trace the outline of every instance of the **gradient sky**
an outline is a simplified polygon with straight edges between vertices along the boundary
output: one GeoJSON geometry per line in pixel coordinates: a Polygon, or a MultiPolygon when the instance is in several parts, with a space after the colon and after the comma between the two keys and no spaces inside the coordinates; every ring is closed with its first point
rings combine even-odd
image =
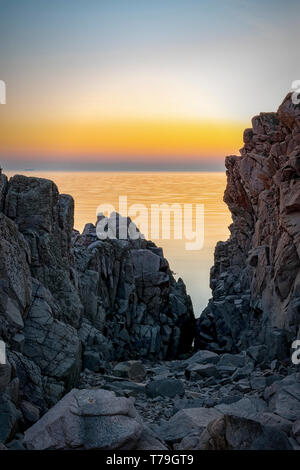
{"type": "Polygon", "coordinates": [[[7,105],[0,105],[0,160],[5,168],[127,169],[222,169],[225,154],[237,153],[242,144],[242,130],[249,125],[251,117],[259,112],[276,110],[294,80],[299,79],[300,2],[291,0],[24,0],[0,0],[0,78],[7,84],[7,105]]]}

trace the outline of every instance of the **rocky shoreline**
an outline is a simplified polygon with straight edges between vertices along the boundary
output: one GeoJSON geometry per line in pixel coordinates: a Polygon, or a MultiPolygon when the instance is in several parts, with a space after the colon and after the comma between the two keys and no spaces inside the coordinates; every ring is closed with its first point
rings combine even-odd
{"type": "MultiPolygon", "coordinates": [[[[87,224],[82,234],[73,229],[74,202],[71,196],[60,195],[54,182],[18,175],[9,180],[2,174],[0,181],[0,340],[6,343],[7,363],[0,365],[0,449],[26,450],[98,449],[163,450],[189,450],[264,449],[283,450],[300,449],[300,367],[291,362],[292,342],[300,336],[300,243],[300,106],[293,106],[289,94],[276,113],[262,113],[252,119],[253,128],[245,131],[241,157],[231,156],[226,159],[228,183],[224,198],[232,213],[231,238],[226,242],[218,242],[215,253],[215,264],[211,271],[212,298],[199,319],[195,320],[192,304],[182,280],[175,280],[161,249],[142,237],[135,240],[113,238],[98,240],[95,224],[87,224]]],[[[122,219],[114,213],[108,222],[112,227],[122,219]]]]}
{"type": "Polygon", "coordinates": [[[288,94],[276,113],[262,113],[252,119],[252,128],[244,131],[244,146],[241,150],[241,156],[230,156],[226,158],[227,178],[227,185],[224,198],[232,214],[233,222],[230,227],[231,235],[228,241],[217,243],[215,253],[215,263],[211,271],[210,283],[213,296],[198,322],[196,341],[196,347],[221,352],[239,352],[254,344],[265,344],[265,356],[270,360],[289,358],[292,339],[300,338],[300,216],[300,106],[292,104],[292,95],[288,94]]]}

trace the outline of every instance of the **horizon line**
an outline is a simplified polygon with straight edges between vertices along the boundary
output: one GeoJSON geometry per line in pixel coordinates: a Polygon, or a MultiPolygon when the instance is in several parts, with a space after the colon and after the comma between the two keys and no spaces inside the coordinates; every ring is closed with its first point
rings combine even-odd
{"type": "Polygon", "coordinates": [[[96,162],[90,162],[66,161],[62,162],[54,161],[50,161],[38,162],[33,160],[21,161],[22,160],[9,161],[3,158],[1,165],[3,171],[21,171],[25,172],[32,171],[49,171],[92,172],[204,172],[212,172],[225,171],[225,158],[219,159],[212,159],[206,158],[201,161],[188,161],[183,158],[182,161],[165,161],[159,162],[155,161],[151,162],[149,160],[137,162],[135,161],[118,161],[110,162],[106,161],[96,162]]]}
{"type": "Polygon", "coordinates": [[[4,175],[7,172],[20,172],[24,173],[37,172],[59,172],[82,173],[116,173],[120,172],[125,173],[164,173],[188,173],[192,172],[195,173],[199,172],[204,173],[214,173],[225,172],[227,168],[204,168],[200,169],[194,168],[186,169],[178,168],[173,168],[167,169],[167,168],[131,169],[73,169],[69,169],[65,168],[61,169],[55,168],[31,168],[33,169],[7,168],[1,170],[4,175]]]}

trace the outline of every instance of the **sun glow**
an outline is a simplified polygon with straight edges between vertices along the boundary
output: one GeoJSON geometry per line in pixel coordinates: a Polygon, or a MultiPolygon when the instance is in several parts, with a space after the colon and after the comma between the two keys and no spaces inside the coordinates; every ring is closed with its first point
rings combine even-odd
{"type": "Polygon", "coordinates": [[[150,120],[100,120],[96,122],[61,122],[26,122],[10,123],[6,122],[2,124],[1,149],[8,154],[16,154],[20,152],[23,156],[40,157],[44,155],[62,156],[66,159],[76,159],[86,155],[93,161],[102,156],[109,156],[124,159],[129,157],[137,160],[141,157],[146,156],[157,159],[163,156],[167,158],[170,156],[174,159],[184,156],[192,160],[196,160],[202,157],[220,157],[227,153],[237,152],[242,144],[241,139],[242,130],[246,124],[222,122],[167,120],[158,121],[150,120]]]}

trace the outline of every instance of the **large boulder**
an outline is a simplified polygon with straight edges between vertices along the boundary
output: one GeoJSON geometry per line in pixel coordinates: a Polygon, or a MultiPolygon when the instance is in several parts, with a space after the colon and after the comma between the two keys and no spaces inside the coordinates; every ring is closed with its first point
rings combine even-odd
{"type": "Polygon", "coordinates": [[[216,353],[206,350],[200,350],[191,356],[187,361],[188,366],[193,366],[196,364],[202,365],[211,364],[217,364],[220,358],[216,353]]]}
{"type": "Polygon", "coordinates": [[[272,411],[281,417],[291,421],[295,421],[300,419],[300,383],[299,378],[297,374],[292,375],[288,376],[280,382],[277,382],[271,387],[269,400],[269,406],[272,411]]]}
{"type": "Polygon", "coordinates": [[[233,415],[245,418],[256,418],[261,413],[267,410],[267,404],[262,400],[258,398],[252,397],[246,397],[234,403],[228,404],[223,403],[215,407],[220,413],[228,415],[233,415]]]}
{"type": "Polygon", "coordinates": [[[155,426],[155,430],[160,437],[166,442],[170,444],[178,443],[188,436],[196,433],[199,435],[204,431],[209,423],[222,416],[222,415],[217,409],[200,407],[196,408],[184,409],[178,412],[166,422],[159,426],[155,426]]]}
{"type": "Polygon", "coordinates": [[[287,437],[284,433],[269,426],[265,426],[258,422],[250,419],[230,415],[226,415],[208,424],[207,428],[200,437],[197,450],[272,450],[276,451],[281,450],[292,450],[292,447],[287,437]]]}
{"type": "Polygon", "coordinates": [[[180,380],[172,378],[165,378],[161,379],[157,379],[149,382],[146,386],[146,392],[148,397],[153,398],[160,396],[165,397],[173,398],[177,396],[184,396],[185,390],[183,384],[180,380]]]}
{"type": "Polygon", "coordinates": [[[114,393],[104,390],[81,390],[73,389],[34,425],[25,432],[24,444],[28,450],[125,450],[134,449],[142,437],[143,431],[143,425],[135,419],[136,413],[131,399],[121,398],[116,397],[114,393]]]}
{"type": "Polygon", "coordinates": [[[142,363],[141,361],[125,361],[127,362],[122,362],[117,364],[114,368],[112,373],[116,376],[124,378],[128,378],[133,381],[138,382],[142,382],[145,378],[147,374],[147,371],[145,367],[142,363]]]}

